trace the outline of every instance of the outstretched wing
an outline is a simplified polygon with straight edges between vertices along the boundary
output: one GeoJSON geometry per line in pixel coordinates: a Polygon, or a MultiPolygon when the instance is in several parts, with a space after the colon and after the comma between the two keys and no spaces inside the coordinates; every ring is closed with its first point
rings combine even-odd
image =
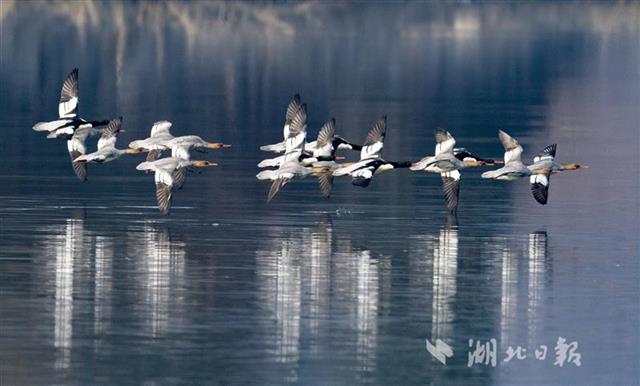
{"type": "Polygon", "coordinates": [[[545,174],[532,174],[530,177],[531,190],[534,198],[537,202],[543,205],[547,205],[548,196],[548,192],[550,180],[550,172],[545,174]]]}
{"type": "Polygon", "coordinates": [[[306,122],[307,119],[306,104],[303,104],[298,110],[295,115],[289,127],[289,134],[285,142],[285,154],[295,150],[304,150],[304,145],[306,137],[306,131],[307,127],[306,122]]]}
{"type": "Polygon", "coordinates": [[[158,207],[162,215],[168,215],[171,209],[172,197],[171,191],[172,187],[171,186],[161,182],[156,182],[156,194],[158,207]]]}
{"type": "Polygon", "coordinates": [[[122,129],[122,116],[114,119],[110,120],[106,128],[102,129],[102,134],[97,146],[98,150],[103,148],[107,146],[115,146],[116,139],[118,134],[122,129]]]}
{"type": "Polygon", "coordinates": [[[270,202],[281,189],[283,187],[289,182],[291,178],[286,178],[280,177],[275,179],[272,183],[270,190],[268,194],[267,202],[270,202]]]}
{"type": "Polygon", "coordinates": [[[172,123],[168,121],[164,120],[166,121],[158,121],[154,123],[151,129],[150,134],[151,137],[155,136],[162,133],[166,133],[170,134],[170,128],[172,127],[172,123]]]}
{"type": "Polygon", "coordinates": [[[183,186],[186,179],[187,172],[187,168],[183,167],[175,170],[172,175],[173,181],[173,185],[177,188],[181,190],[183,186]]]}
{"type": "Polygon", "coordinates": [[[534,157],[534,163],[536,163],[543,160],[553,160],[555,156],[556,152],[557,144],[553,144],[546,147],[534,157]]]}
{"type": "Polygon", "coordinates": [[[78,112],[78,104],[79,100],[78,95],[78,69],[75,67],[65,80],[62,85],[59,103],[59,118],[73,118],[77,116],[78,112]]]}
{"type": "Polygon", "coordinates": [[[332,118],[324,124],[320,130],[317,138],[316,145],[316,149],[321,148],[325,146],[333,144],[333,139],[335,132],[335,118],[332,118]]]}
{"type": "Polygon", "coordinates": [[[523,149],[519,143],[505,132],[499,129],[499,137],[502,144],[505,150],[504,157],[504,163],[507,164],[510,162],[521,162],[521,156],[523,149]]]}
{"type": "Polygon", "coordinates": [[[328,199],[331,195],[333,183],[333,175],[329,173],[323,173],[325,174],[320,174],[318,177],[319,186],[322,196],[328,199]]]}
{"type": "Polygon", "coordinates": [[[458,201],[459,196],[460,178],[460,173],[458,170],[454,170],[450,172],[441,173],[441,176],[443,184],[443,190],[445,202],[448,209],[453,213],[457,211],[458,201]]]}
{"type": "Polygon", "coordinates": [[[367,136],[364,144],[361,150],[361,154],[360,159],[374,158],[378,158],[383,147],[384,140],[386,135],[386,127],[387,117],[383,116],[377,120],[372,128],[369,132],[367,136]]]}
{"type": "Polygon", "coordinates": [[[87,181],[86,162],[74,162],[74,160],[82,154],[80,151],[76,150],[70,150],[69,153],[71,159],[72,165],[73,170],[76,175],[81,181],[87,181]]]}
{"type": "Polygon", "coordinates": [[[439,128],[435,130],[435,137],[436,141],[435,154],[436,155],[443,153],[453,152],[454,147],[456,142],[453,136],[447,131],[443,129],[439,128]]]}
{"type": "Polygon", "coordinates": [[[294,119],[297,112],[302,106],[301,100],[299,94],[296,94],[290,101],[287,108],[285,124],[290,124],[293,120],[294,119]]]}
{"type": "Polygon", "coordinates": [[[296,94],[290,101],[287,108],[285,120],[285,124],[283,130],[283,137],[285,141],[286,141],[290,134],[290,126],[295,117],[298,110],[302,107],[301,100],[299,94],[296,94]]]}

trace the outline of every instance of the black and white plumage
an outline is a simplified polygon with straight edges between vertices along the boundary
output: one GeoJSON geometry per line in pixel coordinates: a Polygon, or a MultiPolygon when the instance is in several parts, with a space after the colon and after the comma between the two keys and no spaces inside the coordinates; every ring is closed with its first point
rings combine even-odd
{"type": "Polygon", "coordinates": [[[368,134],[362,147],[360,156],[361,160],[365,159],[374,158],[379,158],[381,153],[386,135],[387,117],[383,116],[376,121],[371,129],[368,134]]]}
{"type": "Polygon", "coordinates": [[[286,140],[286,145],[287,151],[282,157],[278,169],[272,170],[263,170],[255,176],[260,180],[270,180],[272,182],[266,202],[270,202],[285,185],[295,178],[303,178],[317,171],[318,168],[305,167],[301,162],[302,156],[305,149],[306,125],[306,105],[302,104],[291,121],[289,127],[289,134],[286,140]]]}
{"type": "Polygon", "coordinates": [[[67,146],[74,172],[81,181],[87,181],[87,171],[85,162],[76,162],[76,159],[81,156],[86,154],[86,140],[88,136],[96,134],[100,132],[99,130],[92,128],[83,128],[75,131],[72,137],[67,142],[67,146]]]}
{"type": "Polygon", "coordinates": [[[37,131],[48,132],[47,138],[58,138],[70,140],[77,129],[90,129],[106,125],[109,121],[102,120],[96,121],[87,121],[79,116],[78,70],[76,67],[67,77],[62,84],[58,108],[58,115],[59,119],[48,122],[38,122],[33,126],[33,130],[37,131]]]}
{"type": "Polygon", "coordinates": [[[530,177],[531,190],[534,198],[537,202],[543,205],[547,205],[548,196],[550,173],[543,174],[532,174],[530,177]]]}
{"type": "Polygon", "coordinates": [[[283,129],[283,141],[273,144],[261,146],[259,150],[279,153],[286,152],[286,144],[287,140],[290,136],[290,131],[291,125],[298,112],[302,107],[303,105],[299,94],[296,94],[289,102],[286,110],[285,117],[285,121],[283,129]]]}
{"type": "Polygon", "coordinates": [[[345,139],[335,134],[336,130],[336,122],[335,118],[331,118],[320,128],[316,141],[315,140],[316,145],[314,150],[310,154],[307,161],[310,164],[314,162],[331,161],[336,161],[336,152],[340,149],[347,149],[359,151],[362,151],[362,146],[346,141],[345,139]]]}
{"type": "Polygon", "coordinates": [[[323,125],[319,131],[316,141],[316,147],[313,152],[313,156],[317,158],[322,157],[329,158],[334,156],[337,149],[333,145],[334,136],[336,131],[335,118],[332,118],[323,125]]]}
{"type": "Polygon", "coordinates": [[[78,114],[78,70],[76,67],[68,76],[63,83],[59,103],[59,117],[62,118],[76,117],[78,114]]]}
{"type": "Polygon", "coordinates": [[[407,168],[411,166],[411,162],[394,162],[386,161],[381,158],[381,153],[384,145],[384,141],[386,134],[386,127],[387,117],[383,116],[375,122],[368,134],[361,150],[361,159],[354,163],[333,170],[332,176],[341,176],[348,175],[352,177],[352,184],[356,186],[367,187],[375,174],[396,168],[407,168]]]}
{"type": "MultiPolygon", "coordinates": [[[[348,142],[342,137],[335,135],[336,127],[335,118],[332,118],[324,124],[319,131],[316,141],[314,141],[315,147],[310,150],[308,149],[309,143],[305,143],[304,151],[300,154],[299,161],[306,166],[316,166],[315,164],[319,162],[323,163],[335,161],[341,158],[336,156],[337,149],[350,149],[360,151],[362,146],[348,142]]],[[[285,159],[284,154],[277,157],[262,160],[257,166],[261,168],[272,167],[278,167],[285,159]]]]}
{"type": "Polygon", "coordinates": [[[528,166],[532,173],[530,177],[530,182],[532,194],[535,200],[542,205],[546,205],[548,200],[548,194],[551,174],[555,171],[563,170],[562,166],[554,161],[556,153],[557,145],[553,144],[546,147],[534,157],[534,163],[528,166]]]}
{"type": "Polygon", "coordinates": [[[456,139],[447,131],[438,127],[435,131],[436,144],[434,156],[428,156],[413,164],[410,169],[413,171],[423,171],[440,174],[443,182],[443,190],[446,206],[453,214],[457,209],[461,174],[459,171],[468,167],[474,167],[488,165],[494,165],[496,161],[483,159],[475,155],[463,148],[455,148],[456,139]]]}

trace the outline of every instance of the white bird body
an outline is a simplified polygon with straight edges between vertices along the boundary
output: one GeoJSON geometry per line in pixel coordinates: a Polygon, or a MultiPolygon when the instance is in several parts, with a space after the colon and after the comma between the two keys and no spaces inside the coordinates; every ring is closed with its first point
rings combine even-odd
{"type": "Polygon", "coordinates": [[[112,161],[118,158],[124,154],[135,154],[141,151],[137,149],[118,149],[115,147],[118,133],[122,130],[122,117],[110,121],[108,127],[102,130],[102,135],[98,142],[97,149],[95,152],[81,155],[75,158],[74,162],[85,163],[103,163],[112,161]]]}
{"type": "Polygon", "coordinates": [[[167,148],[166,144],[174,138],[170,131],[172,123],[168,121],[156,121],[151,128],[150,136],[141,140],[132,141],[128,146],[130,148],[149,150],[166,150],[167,148]]]}
{"type": "Polygon", "coordinates": [[[192,166],[200,167],[217,166],[217,164],[206,161],[202,161],[198,160],[194,161],[177,157],[169,157],[151,161],[145,161],[136,166],[137,170],[154,172],[154,177],[156,188],[156,196],[159,209],[162,214],[168,215],[171,207],[172,195],[172,189],[175,187],[180,187],[184,181],[185,172],[187,167],[192,166]]]}
{"type": "Polygon", "coordinates": [[[527,177],[531,175],[531,170],[524,165],[521,160],[521,157],[523,150],[522,146],[513,138],[500,129],[499,136],[505,150],[504,157],[504,166],[498,169],[482,173],[481,178],[511,181],[524,177],[527,177]]]}

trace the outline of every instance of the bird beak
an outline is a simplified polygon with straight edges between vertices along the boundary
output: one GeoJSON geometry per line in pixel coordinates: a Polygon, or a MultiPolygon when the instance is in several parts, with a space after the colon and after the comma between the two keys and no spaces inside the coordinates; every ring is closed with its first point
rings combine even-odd
{"type": "Polygon", "coordinates": [[[335,159],[337,161],[341,161],[347,159],[344,157],[340,156],[336,156],[335,159]]]}
{"type": "Polygon", "coordinates": [[[200,167],[207,167],[218,166],[218,164],[213,162],[205,161],[194,161],[193,164],[193,166],[200,167]]]}
{"type": "Polygon", "coordinates": [[[222,148],[227,148],[231,147],[231,145],[222,143],[208,143],[207,146],[207,148],[215,149],[222,148]]]}
{"type": "Polygon", "coordinates": [[[146,151],[144,150],[139,148],[135,148],[131,149],[132,148],[126,150],[127,155],[128,154],[136,154],[143,153],[146,151]]]}

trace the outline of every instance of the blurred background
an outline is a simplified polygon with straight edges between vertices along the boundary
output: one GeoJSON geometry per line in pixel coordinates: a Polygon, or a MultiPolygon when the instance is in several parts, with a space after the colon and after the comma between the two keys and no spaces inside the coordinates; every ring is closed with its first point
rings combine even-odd
{"type": "Polygon", "coordinates": [[[0,276],[0,366],[3,384],[166,383],[195,382],[497,384],[637,384],[640,335],[639,243],[640,222],[640,4],[636,2],[322,2],[22,1],[2,0],[0,4],[0,276]],[[526,162],[549,143],[558,143],[558,161],[588,164],[588,171],[553,176],[548,206],[534,202],[527,182],[502,183],[480,180],[478,170],[464,171],[458,218],[448,218],[443,204],[440,177],[400,171],[377,177],[366,191],[337,178],[331,200],[322,199],[313,178],[288,184],[271,205],[265,203],[268,187],[255,179],[258,162],[269,155],[258,150],[259,145],[280,141],[287,102],[297,92],[307,104],[310,140],[325,121],[335,116],[338,134],[360,143],[378,116],[389,116],[384,156],[393,160],[414,160],[433,153],[435,127],[449,129],[461,145],[484,157],[502,158],[497,129],[506,130],[524,145],[526,162]],[[55,120],[61,83],[74,66],[79,68],[80,115],[89,120],[125,117],[119,148],[147,135],[154,121],[171,120],[174,135],[193,134],[234,147],[200,156],[221,166],[190,177],[184,189],[174,194],[174,211],[168,219],[157,214],[152,177],[136,171],[139,155],[89,167],[89,181],[82,183],[73,175],[64,141],[52,141],[30,129],[38,121],[55,120]],[[468,339],[498,339],[498,366],[467,366],[468,339]],[[579,343],[583,366],[553,366],[558,335],[579,343]],[[447,341],[455,350],[446,366],[430,358],[424,339],[447,341]],[[508,346],[528,347],[529,359],[501,363],[508,346]],[[530,359],[540,344],[550,346],[546,361],[530,359]]]}

